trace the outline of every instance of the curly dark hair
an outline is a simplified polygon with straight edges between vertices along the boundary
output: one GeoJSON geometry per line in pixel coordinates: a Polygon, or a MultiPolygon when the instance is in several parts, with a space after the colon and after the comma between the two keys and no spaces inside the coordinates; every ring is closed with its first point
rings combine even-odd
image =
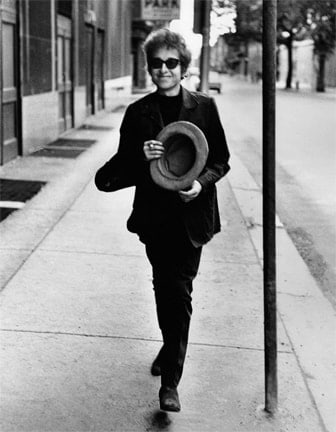
{"type": "Polygon", "coordinates": [[[166,28],[164,28],[152,32],[149,34],[144,43],[144,49],[146,56],[148,68],[150,69],[150,60],[154,55],[157,50],[163,47],[170,49],[175,49],[178,51],[181,64],[182,73],[185,73],[191,61],[191,53],[187,47],[185,40],[183,36],[166,28]]]}

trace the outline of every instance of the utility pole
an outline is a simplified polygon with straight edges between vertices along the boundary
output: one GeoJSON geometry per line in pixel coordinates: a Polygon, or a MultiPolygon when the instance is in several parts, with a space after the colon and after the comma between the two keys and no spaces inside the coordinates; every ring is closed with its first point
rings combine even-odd
{"type": "Polygon", "coordinates": [[[210,15],[212,7],[212,0],[194,0],[194,33],[202,33],[202,45],[200,61],[200,91],[208,94],[209,86],[209,76],[210,54],[210,15]]]}
{"type": "Polygon", "coordinates": [[[264,267],[264,330],[265,352],[265,410],[271,414],[276,412],[278,403],[277,368],[277,332],[276,299],[276,245],[275,222],[276,211],[275,162],[275,118],[276,44],[277,0],[263,0],[263,120],[263,245],[264,267]]]}

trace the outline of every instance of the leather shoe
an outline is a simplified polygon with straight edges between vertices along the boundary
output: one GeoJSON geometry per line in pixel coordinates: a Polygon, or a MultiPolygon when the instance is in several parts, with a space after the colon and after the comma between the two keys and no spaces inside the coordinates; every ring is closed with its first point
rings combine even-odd
{"type": "Polygon", "coordinates": [[[159,393],[160,403],[160,409],[165,411],[178,412],[181,410],[180,402],[179,399],[177,389],[173,387],[162,386],[160,389],[159,393]]]}

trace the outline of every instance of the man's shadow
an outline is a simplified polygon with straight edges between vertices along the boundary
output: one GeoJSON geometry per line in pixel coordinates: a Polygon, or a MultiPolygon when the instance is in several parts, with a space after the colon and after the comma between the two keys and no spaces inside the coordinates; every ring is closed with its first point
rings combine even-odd
{"type": "Polygon", "coordinates": [[[154,432],[165,431],[169,431],[172,421],[171,419],[166,412],[158,410],[156,410],[149,416],[147,420],[151,427],[152,428],[148,429],[154,432]]]}

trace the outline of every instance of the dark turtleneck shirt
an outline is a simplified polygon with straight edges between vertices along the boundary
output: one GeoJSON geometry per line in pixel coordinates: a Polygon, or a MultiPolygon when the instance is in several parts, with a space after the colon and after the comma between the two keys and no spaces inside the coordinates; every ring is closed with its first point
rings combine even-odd
{"type": "Polygon", "coordinates": [[[178,121],[179,115],[181,109],[182,103],[182,88],[177,96],[169,96],[161,95],[157,92],[157,99],[159,107],[163,122],[165,126],[172,122],[178,121]]]}

